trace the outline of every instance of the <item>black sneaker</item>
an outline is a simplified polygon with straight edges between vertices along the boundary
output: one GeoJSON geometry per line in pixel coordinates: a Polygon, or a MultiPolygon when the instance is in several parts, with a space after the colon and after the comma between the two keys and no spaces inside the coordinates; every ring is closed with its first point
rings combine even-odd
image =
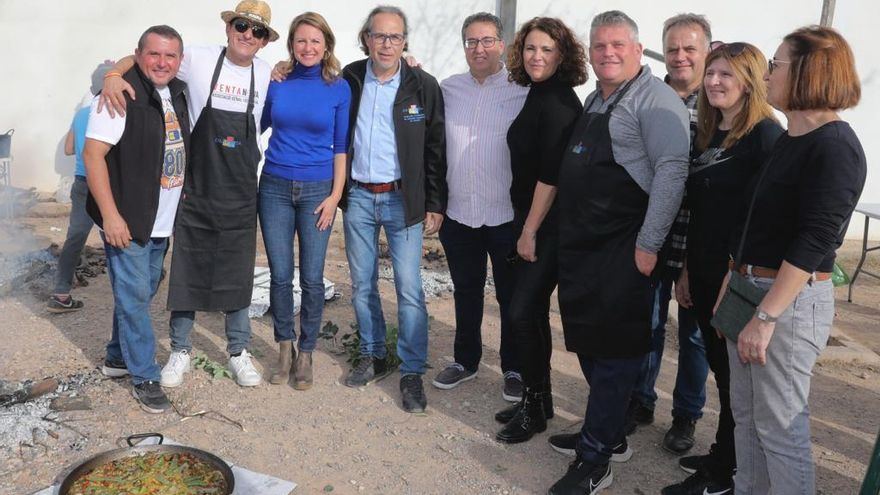
{"type": "Polygon", "coordinates": [[[665,435],[662,444],[664,449],[676,455],[681,455],[689,451],[693,446],[695,441],[694,436],[696,420],[683,417],[674,417],[672,425],[665,435]]]}
{"type": "Polygon", "coordinates": [[[464,382],[473,379],[477,377],[477,372],[468,370],[462,365],[458,363],[452,363],[445,368],[432,380],[432,384],[437,388],[447,390],[452,389],[464,382]]]}
{"type": "Polygon", "coordinates": [[[345,385],[349,387],[358,387],[365,386],[386,376],[390,373],[387,366],[385,357],[381,359],[361,356],[357,364],[353,367],[345,381],[345,385]]]}
{"type": "Polygon", "coordinates": [[[710,454],[704,455],[686,456],[679,459],[679,467],[684,471],[690,474],[692,474],[703,468],[707,464],[710,454]]]}
{"type": "Polygon", "coordinates": [[[171,407],[169,400],[161,388],[159,383],[155,381],[148,381],[134,385],[132,389],[132,394],[139,403],[141,408],[148,413],[158,414],[162,413],[171,407]]]}
{"type": "Polygon", "coordinates": [[[589,463],[578,458],[570,464],[567,473],[550,488],[549,495],[592,495],[611,485],[613,481],[613,474],[610,464],[598,465],[589,463]]]}
{"type": "Polygon", "coordinates": [[[518,402],[522,399],[523,387],[522,379],[520,373],[512,371],[508,371],[504,373],[504,384],[502,394],[503,400],[510,402],[518,402]]]}
{"type": "Polygon", "coordinates": [[[101,368],[101,373],[105,376],[113,378],[117,378],[127,376],[129,372],[126,365],[123,361],[114,361],[106,358],[101,368]]]}
{"type": "Polygon", "coordinates": [[[403,408],[406,412],[413,413],[421,413],[425,410],[427,402],[423,387],[421,375],[412,374],[402,375],[400,382],[400,388],[403,408]]]}
{"type": "Polygon", "coordinates": [[[64,300],[54,295],[51,295],[47,303],[47,310],[52,313],[64,313],[76,311],[84,307],[83,301],[75,300],[70,294],[64,300]]]}
{"type": "Polygon", "coordinates": [[[714,480],[702,469],[700,469],[678,484],[671,485],[662,489],[661,494],[664,495],[733,495],[734,491],[734,487],[732,479],[727,480],[726,482],[720,483],[714,480]]]}
{"type": "MultiPolygon", "coordinates": [[[[559,434],[550,436],[548,440],[554,450],[558,452],[572,457],[576,456],[576,446],[580,433],[571,433],[569,434],[559,434]]],[[[632,457],[633,451],[629,448],[626,438],[612,450],[611,462],[626,462],[632,457]]]]}

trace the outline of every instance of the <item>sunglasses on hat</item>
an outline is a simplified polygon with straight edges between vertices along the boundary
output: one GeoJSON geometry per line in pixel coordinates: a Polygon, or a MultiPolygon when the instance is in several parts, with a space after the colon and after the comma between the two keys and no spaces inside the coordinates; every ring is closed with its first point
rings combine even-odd
{"type": "Polygon", "coordinates": [[[269,37],[270,33],[267,27],[258,24],[254,24],[242,18],[237,18],[232,21],[231,24],[238,33],[244,33],[249,29],[250,29],[254,38],[262,40],[269,37]]]}

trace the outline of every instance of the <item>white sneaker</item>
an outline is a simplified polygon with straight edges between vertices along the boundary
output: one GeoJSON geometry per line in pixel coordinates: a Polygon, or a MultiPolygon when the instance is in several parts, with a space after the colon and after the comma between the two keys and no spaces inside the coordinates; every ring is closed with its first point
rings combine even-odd
{"type": "Polygon", "coordinates": [[[254,366],[251,360],[250,355],[247,350],[243,350],[240,356],[230,358],[228,365],[229,370],[239,385],[245,387],[258,386],[261,382],[261,375],[254,366]]]}
{"type": "Polygon", "coordinates": [[[185,350],[181,351],[173,351],[170,355],[167,363],[161,371],[160,385],[163,387],[172,388],[180,386],[183,382],[184,376],[191,368],[191,359],[188,351],[185,350]]]}

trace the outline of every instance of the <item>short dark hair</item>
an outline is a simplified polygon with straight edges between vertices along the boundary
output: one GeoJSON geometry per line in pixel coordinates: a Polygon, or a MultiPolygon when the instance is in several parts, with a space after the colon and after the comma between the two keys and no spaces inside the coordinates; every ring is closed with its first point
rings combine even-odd
{"type": "Polygon", "coordinates": [[[784,37],[783,41],[789,47],[789,68],[786,110],[819,110],[823,109],[840,110],[856,106],[860,99],[861,90],[852,50],[842,35],[832,28],[814,25],[798,29],[784,37]]]}
{"type": "Polygon", "coordinates": [[[486,12],[481,12],[468,16],[464,21],[461,30],[462,43],[465,41],[465,32],[470,25],[474,23],[480,22],[492,24],[495,26],[498,37],[503,39],[503,25],[501,19],[496,15],[486,12]]]}
{"type": "MultiPolygon", "coordinates": [[[[396,15],[402,19],[404,28],[403,36],[408,37],[408,23],[407,18],[403,11],[398,7],[385,5],[381,5],[376,7],[369,13],[362,26],[358,34],[358,42],[361,49],[366,55],[370,55],[366,37],[370,32],[373,19],[376,15],[383,14],[391,14],[396,15]]],[[[408,38],[404,44],[403,51],[408,51],[408,38]]]]}
{"type": "Polygon", "coordinates": [[[526,38],[531,31],[538,30],[547,34],[555,43],[560,52],[560,63],[557,69],[560,79],[573,87],[583,84],[587,80],[586,55],[583,45],[571,30],[559,18],[541,17],[536,17],[523,24],[517,33],[513,45],[507,54],[507,63],[510,80],[522,86],[529,86],[532,82],[530,77],[525,70],[523,60],[523,52],[526,38]]]}
{"type": "Polygon", "coordinates": [[[164,38],[172,38],[178,40],[180,47],[180,53],[183,54],[184,44],[181,35],[173,28],[167,25],[156,25],[150,27],[143,33],[139,39],[137,47],[138,51],[142,51],[149,34],[155,34],[164,38]]]}

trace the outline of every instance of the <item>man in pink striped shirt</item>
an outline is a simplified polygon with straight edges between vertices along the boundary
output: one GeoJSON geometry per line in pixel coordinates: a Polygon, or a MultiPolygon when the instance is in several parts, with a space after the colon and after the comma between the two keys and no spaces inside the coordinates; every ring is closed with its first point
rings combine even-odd
{"type": "Polygon", "coordinates": [[[438,234],[446,254],[454,288],[456,327],[454,347],[454,362],[441,371],[432,382],[436,388],[451,389],[465,381],[475,378],[482,353],[481,329],[487,268],[487,258],[491,258],[494,282],[501,315],[501,368],[504,374],[503,399],[513,402],[520,400],[522,389],[518,360],[508,314],[513,285],[513,269],[505,259],[515,250],[516,239],[512,224],[514,214],[510,197],[511,174],[509,150],[506,139],[508,128],[523,106],[528,90],[508,80],[508,72],[501,61],[504,48],[502,23],[497,16],[482,12],[466,17],[462,29],[462,40],[469,71],[449,77],[440,84],[445,102],[449,197],[446,218],[438,234]]]}

